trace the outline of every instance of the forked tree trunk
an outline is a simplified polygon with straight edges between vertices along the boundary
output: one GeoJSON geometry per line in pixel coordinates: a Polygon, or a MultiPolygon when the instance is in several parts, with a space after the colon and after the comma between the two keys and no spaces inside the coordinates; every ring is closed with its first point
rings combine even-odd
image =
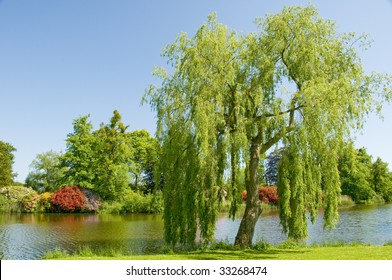
{"type": "Polygon", "coordinates": [[[244,248],[252,246],[252,241],[254,234],[255,226],[261,213],[261,210],[258,192],[257,172],[259,167],[260,145],[256,141],[252,143],[250,150],[249,178],[246,185],[247,196],[246,207],[235,241],[235,245],[244,248]]]}

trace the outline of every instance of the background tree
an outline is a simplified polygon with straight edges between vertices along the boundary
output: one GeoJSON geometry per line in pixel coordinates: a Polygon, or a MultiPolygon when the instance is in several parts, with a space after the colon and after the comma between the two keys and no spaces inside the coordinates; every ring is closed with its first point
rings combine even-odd
{"type": "Polygon", "coordinates": [[[51,151],[42,154],[38,154],[29,167],[32,169],[27,176],[25,184],[26,186],[31,187],[35,190],[39,192],[54,192],[62,186],[62,178],[67,169],[63,167],[60,167],[61,159],[61,154],[51,150],[51,151]]]}
{"type": "Polygon", "coordinates": [[[13,154],[16,150],[11,144],[1,141],[0,142],[0,186],[10,186],[13,184],[13,180],[16,175],[13,171],[14,156],[13,154]]]}
{"type": "Polygon", "coordinates": [[[339,172],[341,184],[342,194],[351,196],[351,197],[356,203],[371,200],[376,194],[371,183],[372,179],[372,161],[371,156],[367,153],[365,148],[357,149],[359,150],[354,149],[352,145],[349,145],[344,151],[339,160],[339,172]]]}
{"type": "Polygon", "coordinates": [[[120,197],[127,190],[129,190],[130,181],[130,177],[129,173],[130,169],[127,163],[133,152],[129,144],[129,138],[126,132],[127,127],[121,121],[121,116],[117,110],[115,110],[109,124],[105,125],[101,125],[101,128],[93,133],[95,146],[93,150],[95,155],[94,168],[94,172],[95,176],[93,182],[94,188],[104,199],[113,200],[120,197]]]}
{"type": "Polygon", "coordinates": [[[65,153],[62,157],[62,166],[67,168],[67,171],[64,176],[63,182],[68,185],[77,185],[85,188],[94,189],[93,181],[95,177],[95,168],[96,164],[95,151],[95,138],[92,132],[93,125],[89,120],[89,115],[75,119],[73,122],[73,132],[67,135],[66,144],[66,149],[65,153]]]}
{"type": "Polygon", "coordinates": [[[145,130],[137,130],[129,133],[130,145],[133,151],[132,156],[130,162],[130,166],[132,181],[132,185],[134,189],[143,191],[145,193],[152,193],[155,188],[156,184],[154,178],[154,171],[155,167],[159,160],[160,148],[158,142],[145,130]]]}
{"type": "Polygon", "coordinates": [[[387,202],[388,202],[392,201],[392,184],[390,172],[388,168],[388,163],[382,161],[382,159],[378,157],[372,166],[372,180],[371,182],[373,190],[378,194],[387,202]]]}
{"type": "Polygon", "coordinates": [[[68,185],[76,185],[93,190],[99,193],[103,199],[110,200],[120,197],[123,192],[129,188],[130,178],[128,161],[132,154],[129,143],[129,139],[126,132],[127,127],[121,122],[121,115],[115,110],[108,125],[102,124],[99,130],[92,131],[92,125],[87,116],[79,118],[74,121],[74,132],[68,135],[66,148],[66,152],[62,158],[62,162],[63,166],[67,167],[67,172],[64,177],[68,185]]]}
{"type": "Polygon", "coordinates": [[[341,183],[342,194],[351,196],[354,201],[358,203],[366,203],[375,199],[382,199],[387,202],[391,201],[392,197],[392,184],[390,172],[388,168],[388,164],[378,157],[373,163],[372,158],[367,152],[365,148],[355,149],[351,143],[344,148],[339,158],[339,171],[341,183]]]}
{"type": "MultiPolygon", "coordinates": [[[[325,207],[324,218],[326,226],[333,227],[338,219],[337,207],[340,196],[340,185],[338,168],[338,153],[343,144],[349,139],[351,130],[360,127],[366,112],[382,105],[373,92],[379,93],[381,97],[388,93],[383,77],[376,74],[366,75],[354,48],[354,42],[362,42],[352,34],[338,34],[333,23],[318,17],[316,9],[312,6],[304,8],[296,6],[285,8],[282,13],[265,17],[257,21],[261,32],[242,35],[216,22],[216,15],[211,15],[208,22],[200,27],[191,39],[185,34],[180,35],[174,43],[166,47],[163,54],[174,68],[170,73],[162,69],[156,69],[154,73],[162,80],[161,87],[151,86],[146,98],[157,112],[157,137],[162,147],[161,171],[164,179],[164,204],[165,238],[170,244],[195,242],[198,227],[202,241],[210,241],[213,237],[217,215],[216,203],[219,189],[227,173],[230,177],[232,197],[238,197],[242,185],[246,186],[247,195],[246,208],[235,241],[238,246],[245,247],[251,245],[256,224],[261,212],[258,196],[258,171],[260,161],[273,146],[280,142],[286,147],[279,168],[280,223],[291,238],[302,239],[307,236],[306,211],[310,212],[313,222],[317,214],[323,193],[325,207]],[[237,175],[241,165],[246,167],[245,181],[239,182],[237,175]]],[[[238,200],[234,199],[231,208],[231,217],[236,212],[238,200]]]]}

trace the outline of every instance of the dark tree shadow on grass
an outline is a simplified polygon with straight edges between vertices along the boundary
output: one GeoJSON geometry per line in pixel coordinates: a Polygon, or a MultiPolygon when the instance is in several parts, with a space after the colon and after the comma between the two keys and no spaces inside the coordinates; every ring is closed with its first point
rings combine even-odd
{"type": "Polygon", "coordinates": [[[184,254],[184,257],[197,260],[261,260],[259,259],[268,260],[274,260],[279,259],[279,255],[286,254],[302,254],[307,252],[310,250],[284,250],[280,249],[276,250],[272,250],[259,251],[253,250],[238,250],[222,251],[218,250],[214,251],[204,251],[192,252],[184,254]]]}

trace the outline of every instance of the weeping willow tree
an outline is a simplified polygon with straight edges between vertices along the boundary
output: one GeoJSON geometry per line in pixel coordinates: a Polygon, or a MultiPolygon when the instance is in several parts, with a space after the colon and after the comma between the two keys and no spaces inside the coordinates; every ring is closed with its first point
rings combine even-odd
{"type": "Polygon", "coordinates": [[[164,49],[163,54],[167,59],[170,69],[156,68],[154,74],[162,81],[159,86],[151,85],[144,98],[157,113],[157,137],[161,144],[163,152],[159,175],[163,181],[165,239],[172,244],[192,244],[197,240],[210,242],[214,236],[220,188],[228,181],[233,198],[230,213],[233,218],[238,208],[240,191],[245,187],[247,192],[246,208],[235,241],[236,245],[243,247],[251,245],[256,223],[261,213],[258,191],[257,175],[261,160],[269,150],[281,144],[286,148],[280,165],[278,186],[281,203],[280,219],[283,229],[291,238],[302,239],[307,236],[306,212],[314,220],[321,205],[325,207],[325,227],[333,227],[338,219],[337,207],[340,195],[339,173],[337,167],[339,150],[352,136],[350,132],[361,127],[365,114],[374,109],[380,109],[382,102],[388,95],[388,80],[384,76],[376,74],[366,75],[354,48],[366,43],[365,37],[356,38],[355,34],[337,34],[333,22],[319,18],[315,7],[287,7],[280,14],[272,15],[256,20],[260,32],[243,35],[217,22],[215,14],[210,15],[208,22],[202,25],[193,37],[183,34],[179,35],[176,41],[164,49]],[[246,175],[239,177],[239,171],[244,168],[246,175]]]}

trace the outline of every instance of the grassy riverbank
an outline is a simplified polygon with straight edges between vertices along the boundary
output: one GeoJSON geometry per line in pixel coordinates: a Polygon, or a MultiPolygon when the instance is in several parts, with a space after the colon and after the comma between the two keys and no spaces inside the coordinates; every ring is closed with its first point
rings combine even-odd
{"type": "Polygon", "coordinates": [[[59,250],[46,254],[44,259],[79,260],[249,260],[253,259],[268,260],[392,260],[392,243],[381,246],[375,246],[360,244],[336,244],[320,246],[292,246],[282,245],[275,247],[271,246],[261,249],[253,249],[241,250],[233,248],[213,249],[198,250],[187,252],[174,252],[170,251],[164,254],[148,255],[124,255],[118,252],[111,250],[107,252],[93,253],[90,249],[86,248],[81,249],[75,254],[68,254],[59,250]]]}

